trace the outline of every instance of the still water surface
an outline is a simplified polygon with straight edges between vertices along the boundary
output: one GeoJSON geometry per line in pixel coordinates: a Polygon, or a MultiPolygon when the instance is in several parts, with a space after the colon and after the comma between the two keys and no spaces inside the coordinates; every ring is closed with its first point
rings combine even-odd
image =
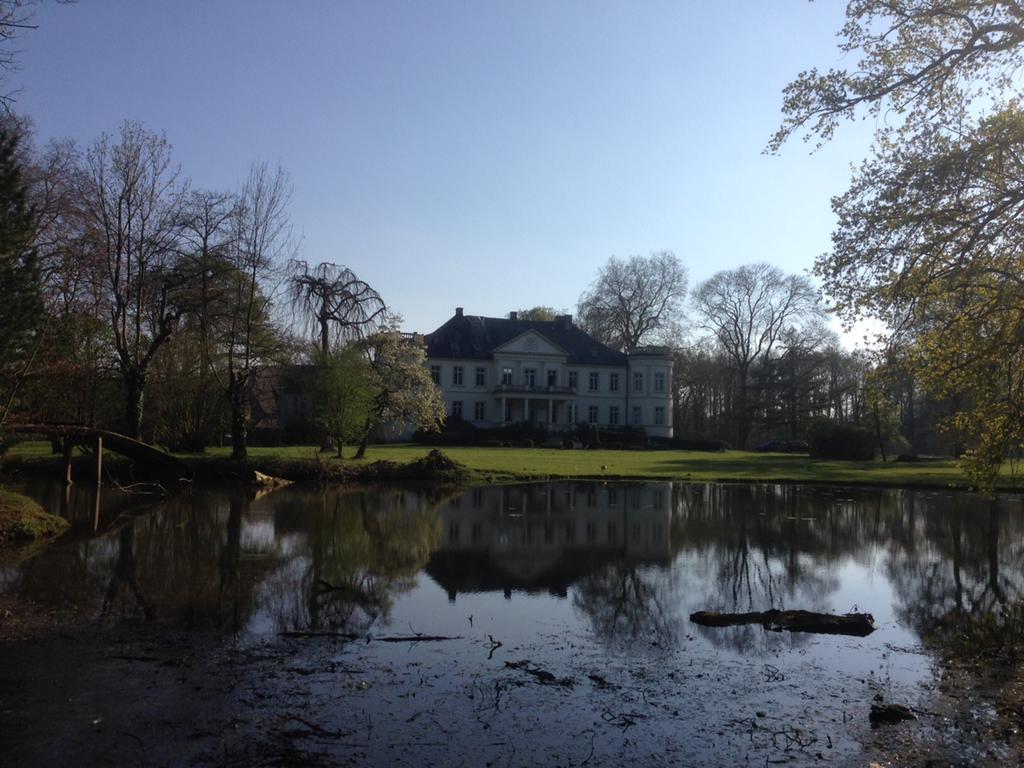
{"type": "Polygon", "coordinates": [[[192,714],[208,723],[191,731],[166,712],[145,724],[151,760],[186,763],[231,754],[250,764],[268,754],[361,764],[669,764],[862,763],[873,748],[865,713],[874,699],[929,707],[936,690],[935,658],[967,622],[1022,597],[1024,513],[1017,495],[988,501],[966,493],[757,485],[606,484],[565,482],[477,488],[443,499],[407,490],[282,489],[254,499],[244,492],[201,489],[139,510],[127,496],[105,492],[97,508],[94,490],[41,485],[23,489],[73,521],[72,531],[54,546],[24,563],[0,568],[0,592],[79,614],[100,628],[145,626],[179,639],[201,635],[224,652],[247,654],[245,663],[212,655],[191,668],[198,678],[232,678],[215,696],[187,676],[153,683],[154,696],[193,683],[197,691],[192,714]],[[866,639],[768,632],[759,626],[704,628],[689,623],[693,610],[762,611],[770,608],[873,613],[878,630],[866,639]],[[422,633],[455,639],[415,643],[381,643],[371,638],[422,633]],[[291,633],[353,634],[358,641],[291,633]],[[235,732],[224,732],[230,709],[235,732]]]}

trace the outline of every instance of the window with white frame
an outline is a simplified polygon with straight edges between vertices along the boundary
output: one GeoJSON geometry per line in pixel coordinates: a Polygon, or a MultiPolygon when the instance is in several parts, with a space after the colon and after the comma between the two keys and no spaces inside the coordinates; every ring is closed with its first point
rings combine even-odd
{"type": "Polygon", "coordinates": [[[566,423],[571,424],[575,423],[576,417],[576,405],[573,403],[568,403],[566,406],[566,423]]]}
{"type": "Polygon", "coordinates": [[[451,401],[450,416],[454,419],[458,419],[462,418],[463,412],[463,402],[460,400],[451,401]]]}
{"type": "Polygon", "coordinates": [[[642,422],[642,410],[641,406],[632,406],[632,425],[640,425],[642,422]]]}
{"type": "Polygon", "coordinates": [[[665,424],[665,411],[664,407],[659,406],[654,408],[654,421],[655,425],[661,426],[665,424]]]}
{"type": "Polygon", "coordinates": [[[619,422],[619,406],[610,406],[608,414],[608,424],[612,426],[617,426],[619,422]]]}
{"type": "Polygon", "coordinates": [[[593,405],[588,407],[588,423],[593,424],[597,424],[599,417],[599,410],[597,405],[593,405]]]}
{"type": "Polygon", "coordinates": [[[656,372],[654,375],[654,391],[657,393],[661,393],[665,392],[666,377],[664,372],[656,372]]]}
{"type": "Polygon", "coordinates": [[[486,369],[483,367],[476,367],[475,372],[475,385],[479,387],[485,386],[486,382],[486,369]]]}
{"type": "Polygon", "coordinates": [[[476,401],[474,407],[474,420],[479,421],[483,421],[486,417],[486,403],[483,401],[476,401]]]}
{"type": "Polygon", "coordinates": [[[642,393],[644,389],[643,373],[638,372],[634,373],[633,382],[633,388],[634,392],[638,393],[642,393]]]}
{"type": "Polygon", "coordinates": [[[513,382],[513,368],[509,367],[502,367],[502,376],[501,381],[502,385],[511,385],[513,382]]]}
{"type": "Polygon", "coordinates": [[[619,388],[619,373],[609,373],[609,391],[616,392],[619,388]]]}
{"type": "Polygon", "coordinates": [[[533,388],[536,383],[536,369],[532,368],[525,368],[524,371],[524,384],[529,388],[533,388]]]}
{"type": "Polygon", "coordinates": [[[553,387],[557,386],[557,381],[558,371],[555,369],[548,369],[547,372],[547,384],[549,387],[553,387]]]}
{"type": "Polygon", "coordinates": [[[589,380],[588,385],[589,391],[598,391],[599,387],[599,372],[590,372],[589,376],[589,380]]]}
{"type": "Polygon", "coordinates": [[[433,381],[436,385],[440,385],[441,377],[441,365],[430,365],[430,374],[433,381]]]}
{"type": "Polygon", "coordinates": [[[463,382],[463,366],[453,366],[452,375],[452,386],[462,386],[463,382]]]}
{"type": "Polygon", "coordinates": [[[578,372],[573,370],[568,372],[568,386],[573,389],[577,388],[578,382],[578,372]]]}

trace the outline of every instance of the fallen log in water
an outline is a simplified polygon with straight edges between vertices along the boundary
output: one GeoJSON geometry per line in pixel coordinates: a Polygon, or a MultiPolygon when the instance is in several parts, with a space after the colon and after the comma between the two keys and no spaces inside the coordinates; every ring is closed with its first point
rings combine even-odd
{"type": "Polygon", "coordinates": [[[801,610],[790,610],[782,611],[774,609],[762,612],[736,613],[722,613],[714,611],[702,611],[691,614],[690,620],[698,625],[714,627],[721,627],[748,624],[760,624],[771,631],[784,631],[835,634],[864,637],[872,633],[875,629],[873,615],[865,613],[852,613],[839,615],[819,613],[801,610]]]}

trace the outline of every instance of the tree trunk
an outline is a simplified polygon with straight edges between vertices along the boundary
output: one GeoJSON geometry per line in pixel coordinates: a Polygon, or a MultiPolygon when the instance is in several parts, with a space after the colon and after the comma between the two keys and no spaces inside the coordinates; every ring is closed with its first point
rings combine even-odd
{"type": "Polygon", "coordinates": [[[248,391],[246,379],[238,377],[236,373],[231,373],[229,381],[229,398],[231,409],[232,460],[245,460],[247,456],[247,433],[246,416],[248,401],[248,391]]]}
{"type": "Polygon", "coordinates": [[[736,443],[735,448],[742,450],[746,449],[751,427],[752,415],[748,393],[749,381],[749,372],[745,367],[741,367],[739,373],[739,392],[737,412],[738,416],[736,428],[736,443]]]}
{"type": "Polygon", "coordinates": [[[371,429],[371,420],[367,419],[361,440],[360,441],[357,451],[354,457],[356,459],[364,459],[371,429]]]}
{"type": "Polygon", "coordinates": [[[877,441],[883,463],[887,461],[884,441],[881,428],[880,414],[879,407],[876,400],[873,410],[877,441]]]}
{"type": "Polygon", "coordinates": [[[137,440],[142,440],[142,432],[141,428],[143,412],[145,379],[145,373],[140,371],[130,371],[125,374],[126,396],[125,408],[126,430],[127,435],[137,440]]]}
{"type": "Polygon", "coordinates": [[[325,360],[325,362],[330,350],[329,337],[329,318],[322,315],[319,319],[321,352],[325,360]]]}

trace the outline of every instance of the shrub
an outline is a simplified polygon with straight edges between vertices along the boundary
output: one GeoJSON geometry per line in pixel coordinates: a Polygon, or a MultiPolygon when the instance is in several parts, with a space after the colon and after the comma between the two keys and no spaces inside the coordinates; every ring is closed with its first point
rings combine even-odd
{"type": "Polygon", "coordinates": [[[495,428],[477,428],[471,423],[463,420],[451,419],[440,430],[431,432],[417,431],[413,437],[414,442],[437,446],[496,446],[500,443],[506,447],[513,445],[523,446],[528,442],[534,445],[541,445],[548,437],[548,432],[543,426],[520,424],[511,424],[495,428]]]}
{"type": "Polygon", "coordinates": [[[658,448],[678,450],[715,452],[730,450],[730,445],[724,441],[720,440],[697,436],[682,436],[670,438],[651,438],[651,444],[658,448]]]}
{"type": "Polygon", "coordinates": [[[600,430],[599,434],[600,440],[606,443],[618,446],[620,448],[623,446],[630,446],[645,445],[648,441],[647,435],[644,429],[639,427],[616,427],[612,428],[600,430]]]}
{"type": "Polygon", "coordinates": [[[818,419],[811,424],[808,434],[808,440],[811,458],[819,458],[849,460],[874,460],[876,450],[875,437],[869,430],[858,425],[843,423],[827,419],[818,419]]]}

